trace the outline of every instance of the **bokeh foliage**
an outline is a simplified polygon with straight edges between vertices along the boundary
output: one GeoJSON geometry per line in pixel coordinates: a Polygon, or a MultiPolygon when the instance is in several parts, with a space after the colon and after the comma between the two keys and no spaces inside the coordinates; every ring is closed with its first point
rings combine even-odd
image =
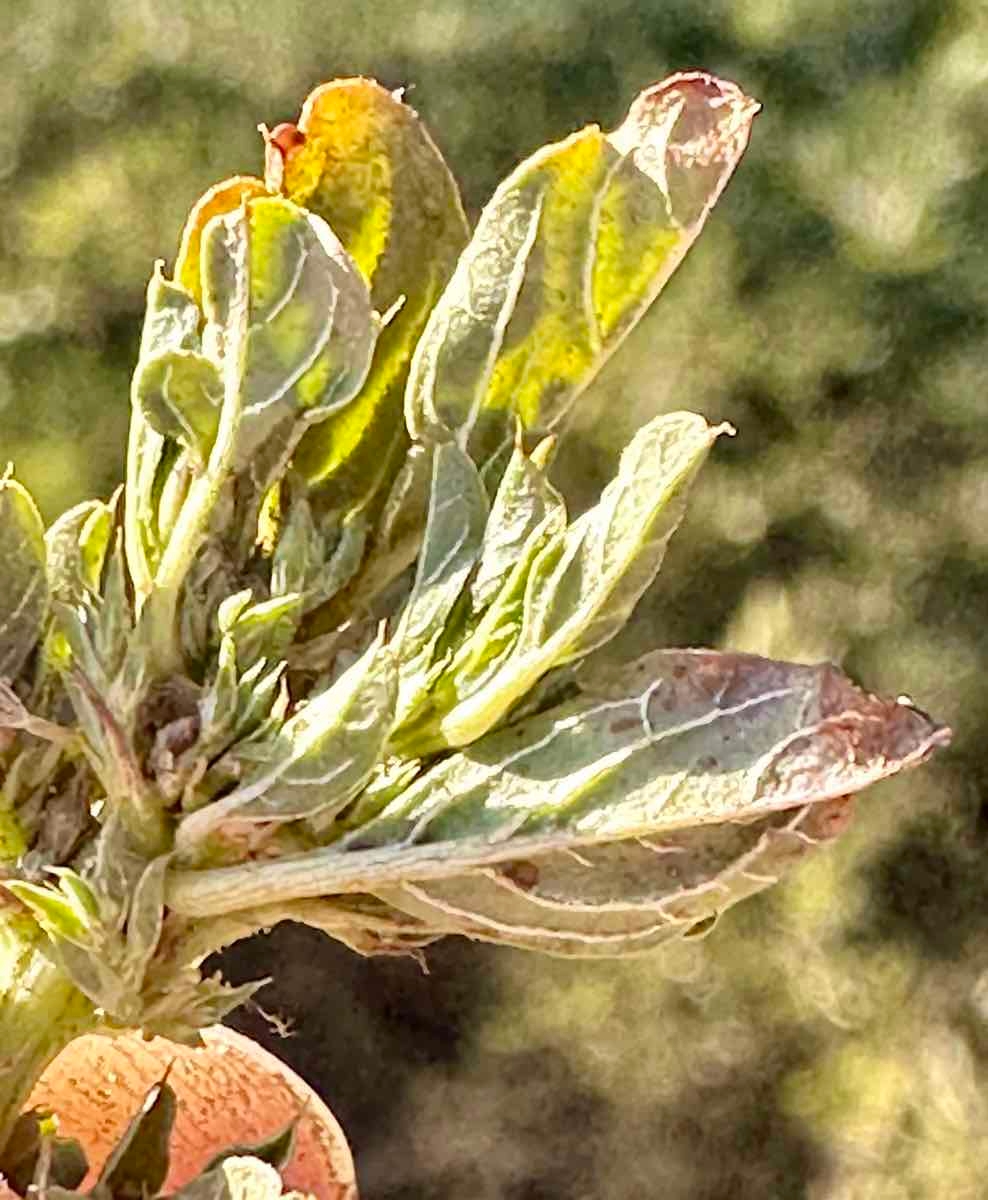
{"type": "Polygon", "coordinates": [[[955,749],[930,769],[867,794],[852,834],[785,885],[728,916],[710,939],[627,964],[569,964],[454,943],[429,951],[429,977],[409,961],[360,963],[305,929],[242,947],[230,965],[247,977],[278,973],[264,1005],[294,1015],[300,1036],[277,1047],[317,1085],[351,1134],[368,1197],[670,1197],[676,1200],[978,1197],[988,1162],[988,894],[984,816],[988,565],[988,411],[984,381],[988,303],[988,12],[980,0],[572,0],[363,4],[352,1],[26,0],[5,12],[0,90],[0,409],[4,449],[50,519],[70,502],[109,491],[122,475],[130,377],[151,261],[173,258],[186,209],[211,182],[262,165],[256,124],[294,118],[301,98],[321,79],[362,72],[405,85],[461,183],[471,217],[519,158],[593,119],[611,128],[644,83],[695,65],[734,79],[765,104],[747,159],[681,274],[586,398],[560,453],[560,474],[575,505],[590,503],[631,433],[657,411],[694,408],[740,429],[711,456],[685,527],[623,647],[708,643],[809,660],[831,656],[875,690],[902,688],[956,729],[955,749]]]}

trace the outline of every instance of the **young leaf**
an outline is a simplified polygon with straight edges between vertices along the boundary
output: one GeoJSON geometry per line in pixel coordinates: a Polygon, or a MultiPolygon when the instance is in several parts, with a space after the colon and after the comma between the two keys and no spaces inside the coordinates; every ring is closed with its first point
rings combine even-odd
{"type": "Polygon", "coordinates": [[[170,350],[140,362],[134,379],[133,396],[148,424],[163,437],[178,441],[192,455],[197,467],[202,468],[208,459],[217,432],[223,396],[223,382],[217,365],[203,354],[188,350],[170,350]]]}
{"type": "Polygon", "coordinates": [[[193,299],[201,307],[203,297],[201,251],[203,231],[212,219],[239,210],[247,201],[269,195],[268,190],[260,179],[248,176],[237,176],[213,186],[200,198],[191,211],[184,227],[175,267],[175,280],[193,299]]]}
{"type": "Polygon", "coordinates": [[[550,514],[558,514],[558,520],[565,524],[565,507],[562,498],[549,482],[544,466],[553,441],[549,438],[530,456],[525,453],[519,435],[494,497],[476,572],[470,586],[471,606],[474,613],[482,611],[494,598],[529,543],[531,536],[545,521],[550,514]]]}
{"type": "Polygon", "coordinates": [[[359,397],[345,411],[306,435],[295,457],[295,466],[319,487],[322,507],[358,506],[394,474],[407,441],[402,414],[404,388],[414,347],[470,233],[455,184],[438,150],[415,112],[396,95],[368,78],[341,79],[317,88],[306,101],[298,123],[298,142],[286,157],[276,156],[280,178],[267,180],[271,187],[327,221],[368,282],[375,310],[390,315],[379,337],[370,370],[359,397]]]}
{"type": "Polygon", "coordinates": [[[79,604],[91,599],[99,590],[102,573],[112,533],[114,516],[114,507],[97,500],[89,500],[81,503],[63,513],[45,533],[47,575],[52,599],[68,604],[79,604]]]}
{"type": "MultiPolygon", "coordinates": [[[[833,801],[920,762],[950,734],[912,706],[875,697],[856,689],[835,667],[778,663],[752,656],[704,651],[659,651],[629,665],[582,675],[579,697],[492,734],[423,773],[378,816],[326,848],[282,862],[176,874],[170,877],[167,902],[178,912],[203,916],[292,899],[423,885],[522,863],[539,864],[543,856],[634,839],[663,840],[693,830],[698,841],[687,846],[689,854],[715,875],[725,860],[719,832],[705,850],[706,831],[833,801]]],[[[680,923],[696,921],[696,910],[668,908],[669,916],[680,923]]],[[[611,903],[622,874],[611,865],[606,883],[611,903]]],[[[767,856],[773,872],[786,856],[785,846],[767,856]]],[[[630,897],[640,897],[640,873],[632,871],[630,897]]]]}
{"type": "Polygon", "coordinates": [[[3,579],[0,585],[0,679],[14,678],[38,642],[48,612],[49,596],[46,568],[46,547],[42,520],[27,490],[7,474],[0,479],[0,560],[3,564],[3,579]]]}
{"type": "Polygon", "coordinates": [[[138,361],[133,380],[125,498],[125,531],[128,566],[139,598],[143,599],[150,591],[153,574],[163,549],[163,541],[157,519],[159,500],[178,451],[177,444],[170,441],[146,420],[139,389],[145,371],[160,357],[199,352],[202,315],[194,297],[188,290],[164,277],[161,263],[157,263],[148,286],[144,324],[138,361]]]}
{"type": "Polygon", "coordinates": [[[169,863],[169,855],[161,855],[150,862],[142,873],[134,889],[127,916],[124,968],[125,981],[138,993],[145,974],[160,940],[164,917],[164,886],[165,872],[169,863]]]}
{"type": "Polygon", "coordinates": [[[400,652],[403,667],[423,658],[426,664],[464,587],[468,576],[479,556],[487,522],[487,500],[476,468],[467,455],[452,443],[437,445],[434,451],[432,481],[424,543],[418,562],[414,586],[393,639],[400,652]]]}
{"type": "MultiPolygon", "coordinates": [[[[686,492],[712,444],[724,427],[711,428],[699,415],[680,413],[657,418],[637,434],[623,453],[618,473],[596,504],[568,528],[555,533],[539,548],[543,527],[536,529],[515,573],[506,580],[504,592],[462,646],[445,677],[435,688],[432,711],[398,734],[395,746],[415,757],[446,745],[461,746],[484,734],[550,669],[582,657],[614,635],[625,623],[639,597],[657,574],[669,541],[684,513],[686,492]],[[528,553],[536,554],[529,567],[528,553]]],[[[545,520],[555,520],[556,509],[545,520]]]]}
{"type": "Polygon", "coordinates": [[[371,613],[379,597],[395,584],[412,565],[421,545],[430,499],[433,463],[432,451],[413,444],[387,494],[360,568],[336,596],[314,611],[303,628],[304,642],[291,653],[292,664],[310,670],[324,669],[332,659],[342,625],[371,613]]]}
{"type": "Polygon", "coordinates": [[[272,558],[270,587],[273,597],[294,592],[300,595],[303,612],[316,608],[332,597],[353,578],[360,567],[368,537],[368,521],[365,513],[358,511],[341,521],[331,516],[316,519],[307,496],[297,495],[292,498],[286,519],[278,537],[272,558]]]}
{"type": "Polygon", "coordinates": [[[271,435],[293,448],[305,425],[317,422],[349,403],[360,387],[368,369],[376,335],[367,288],[358,272],[325,221],[280,198],[259,198],[242,210],[212,219],[202,235],[203,307],[207,322],[203,335],[204,350],[222,366],[239,411],[233,467],[241,471],[271,435]],[[246,328],[241,338],[234,333],[238,321],[239,289],[245,272],[248,286],[246,328]]]}
{"type": "Polygon", "coordinates": [[[406,417],[414,437],[456,437],[478,462],[483,462],[508,438],[515,418],[530,432],[553,429],[629,330],[657,296],[696,237],[744,151],[757,105],[734,85],[700,73],[677,75],[641,93],[621,126],[608,136],[593,126],[539,152],[516,169],[496,191],[424,331],[413,362],[406,395],[406,417]]]}
{"type": "Polygon", "coordinates": [[[359,390],[369,366],[377,330],[365,282],[324,221],[279,197],[248,200],[240,210],[211,218],[202,233],[200,252],[203,314],[202,351],[219,369],[225,386],[219,423],[206,466],[190,483],[172,533],[154,572],[147,620],[153,669],[160,673],[179,668],[184,658],[202,649],[202,628],[195,615],[211,615],[210,605],[183,605],[179,620],[181,586],[195,573],[197,585],[209,589],[218,570],[235,573],[237,561],[245,560],[255,544],[258,514],[272,486],[283,474],[304,430],[349,403],[359,390]],[[202,563],[200,554],[212,531],[222,543],[212,547],[217,563],[202,563]]]}
{"type": "Polygon", "coordinates": [[[185,818],[178,829],[177,844],[186,855],[227,821],[289,821],[341,809],[360,791],[372,773],[391,729],[396,692],[396,671],[392,653],[380,640],[330,687],[312,699],[285,723],[271,746],[257,747],[264,752],[260,763],[234,792],[185,818]]]}

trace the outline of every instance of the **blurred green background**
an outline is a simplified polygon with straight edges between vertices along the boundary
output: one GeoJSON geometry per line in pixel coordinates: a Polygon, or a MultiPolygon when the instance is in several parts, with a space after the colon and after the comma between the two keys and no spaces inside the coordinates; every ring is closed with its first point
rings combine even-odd
{"type": "MultiPolygon", "coordinates": [[[[471,216],[517,159],[589,121],[614,126],[639,88],[673,70],[700,66],[734,79],[764,103],[749,153],[699,244],[659,303],[584,401],[559,465],[569,494],[585,504],[610,472],[620,445],[649,414],[686,406],[735,423],[740,436],[718,446],[666,568],[623,645],[716,644],[807,660],[830,656],[873,689],[906,694],[956,728],[955,747],[930,768],[866,794],[851,834],[785,885],[727,915],[709,939],[660,956],[611,965],[567,963],[452,941],[428,952],[428,975],[409,960],[363,961],[307,930],[281,929],[227,955],[231,976],[278,975],[261,1002],[292,1021],[297,1034],[276,1049],[321,1089],[351,1135],[367,1200],[632,1200],[927,1200],[983,1197],[988,1189],[988,838],[986,726],[988,708],[988,9],[984,0],[442,0],[369,4],[350,0],[3,0],[0,36],[0,414],[3,450],[51,518],[70,502],[110,491],[122,475],[128,388],[148,275],[154,258],[172,259],[186,209],[212,181],[262,165],[256,123],[292,119],[311,86],[334,75],[366,73],[409,92],[460,180],[471,216]]],[[[238,1025],[275,1043],[259,1013],[247,1011],[238,1025]]]]}

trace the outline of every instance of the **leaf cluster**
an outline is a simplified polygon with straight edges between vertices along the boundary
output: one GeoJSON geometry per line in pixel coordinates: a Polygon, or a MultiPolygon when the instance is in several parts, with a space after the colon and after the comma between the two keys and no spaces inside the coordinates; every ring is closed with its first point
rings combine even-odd
{"type": "Polygon", "coordinates": [[[552,452],[580,395],[663,288],[698,234],[743,153],[757,106],[732,84],[695,72],[647,88],[615,132],[591,126],[525,160],[498,188],[472,233],[438,148],[403,99],[362,78],[317,88],[294,125],[265,130],[266,174],[222,181],[192,208],[171,276],[154,268],[134,383],[126,483],[111,500],[77,505],[46,531],[28,494],[12,477],[0,480],[0,531],[9,568],[0,595],[1,848],[9,905],[34,915],[61,966],[106,1022],[190,1039],[248,994],[199,977],[200,962],[217,947],[286,918],[307,922],[365,953],[414,951],[449,932],[567,955],[624,955],[708,930],[725,907],[766,886],[845,827],[852,792],[923,759],[947,734],[916,708],[859,692],[837,670],[701,651],[660,651],[627,665],[600,659],[657,575],[699,469],[725,428],[687,411],[656,416],[633,437],[596,504],[575,517],[551,479],[552,452]]]}

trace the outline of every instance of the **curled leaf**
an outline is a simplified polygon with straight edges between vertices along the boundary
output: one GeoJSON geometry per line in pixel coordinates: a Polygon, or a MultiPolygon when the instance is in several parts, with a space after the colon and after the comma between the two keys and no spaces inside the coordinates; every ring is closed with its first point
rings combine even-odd
{"type": "Polygon", "coordinates": [[[202,304],[202,275],[201,252],[203,232],[213,218],[236,211],[247,201],[268,195],[268,190],[260,179],[248,176],[237,176],[213,186],[199,199],[191,211],[184,227],[175,267],[175,279],[198,304],[202,304]]]}
{"type": "Polygon", "coordinates": [[[623,957],[644,953],[679,937],[703,936],[727,908],[776,883],[787,871],[831,842],[850,821],[850,799],[842,797],[793,811],[785,810],[754,822],[701,826],[656,837],[645,837],[558,851],[445,880],[429,880],[377,890],[378,897],[436,932],[454,933],[562,956],[587,957],[623,957]]]}
{"type": "MultiPolygon", "coordinates": [[[[581,671],[578,697],[487,736],[421,774],[377,816],[329,847],[280,863],[175,874],[170,878],[168,901],[177,911],[199,915],[232,911],[254,904],[355,892],[379,894],[409,911],[408,896],[417,896],[426,907],[465,908],[460,932],[494,937],[489,921],[502,919],[487,884],[458,883],[455,898],[436,883],[498,871],[537,900],[542,861],[552,855],[545,879],[557,877],[562,893],[550,890],[536,941],[549,944],[553,903],[629,908],[628,932],[642,929],[641,918],[686,929],[719,907],[716,892],[722,890],[726,904],[744,880],[730,864],[747,862],[769,881],[779,874],[806,833],[813,842],[828,837],[844,806],[794,819],[805,806],[826,806],[902,769],[917,765],[950,734],[910,705],[878,698],[856,689],[835,666],[805,666],[712,651],[659,651],[634,663],[593,673],[581,671]],[[652,887],[641,845],[599,856],[597,847],[643,839],[658,845],[652,887]],[[585,855],[589,873],[563,883],[561,854],[585,855]],[[660,850],[668,841],[692,866],[683,878],[671,871],[660,850]],[[696,904],[680,884],[691,877],[707,891],[696,904]],[[761,829],[738,835],[734,827],[762,821],[761,829]],[[784,811],[794,820],[776,825],[775,815],[784,811]]],[[[454,917],[445,911],[423,928],[448,929],[454,917]]],[[[524,941],[517,928],[497,940],[524,941]]]]}
{"type": "Polygon", "coordinates": [[[204,351],[223,368],[228,394],[238,413],[234,469],[243,469],[269,436],[276,435],[292,448],[305,425],[321,420],[348,403],[359,389],[368,369],[376,335],[366,285],[325,221],[285,200],[271,197],[250,201],[244,209],[212,219],[202,234],[204,351]],[[246,313],[242,312],[242,291],[246,283],[246,313]]]}
{"type": "Polygon", "coordinates": [[[267,181],[290,199],[326,220],[368,282],[375,310],[389,316],[376,345],[372,364],[359,397],[346,410],[307,434],[296,455],[296,467],[318,486],[324,507],[357,504],[393,477],[407,442],[402,415],[403,395],[409,364],[419,336],[470,235],[456,186],[437,148],[414,110],[397,95],[368,78],[335,80],[316,89],[306,100],[288,154],[276,156],[280,178],[267,181]]]}
{"type": "Polygon", "coordinates": [[[745,149],[757,105],[732,84],[698,72],[674,76],[640,93],[620,128],[609,135],[592,126],[534,154],[503,182],[482,214],[473,237],[421,337],[408,383],[405,412],[414,437],[445,437],[453,434],[479,463],[489,458],[509,435],[515,418],[530,432],[543,432],[555,427],[632,326],[655,299],[695,239],[745,149]]]}
{"type": "Polygon", "coordinates": [[[223,382],[216,364],[202,354],[187,350],[172,350],[143,361],[134,379],[134,397],[149,425],[161,435],[178,441],[191,452],[198,467],[204,466],[216,436],[223,397],[223,382]]]}
{"type": "MultiPolygon", "coordinates": [[[[201,348],[200,333],[202,315],[194,297],[187,289],[165,278],[162,267],[158,262],[149,283],[139,357],[132,384],[131,421],[128,446],[127,483],[124,494],[126,551],[128,567],[139,597],[144,598],[150,591],[152,578],[168,538],[159,525],[159,505],[179,453],[179,445],[150,423],[144,413],[149,399],[142,394],[145,376],[159,359],[166,360],[175,355],[197,354],[201,348]]],[[[198,456],[202,449],[193,433],[194,425],[170,414],[166,404],[159,418],[166,430],[188,427],[198,456]]]]}

